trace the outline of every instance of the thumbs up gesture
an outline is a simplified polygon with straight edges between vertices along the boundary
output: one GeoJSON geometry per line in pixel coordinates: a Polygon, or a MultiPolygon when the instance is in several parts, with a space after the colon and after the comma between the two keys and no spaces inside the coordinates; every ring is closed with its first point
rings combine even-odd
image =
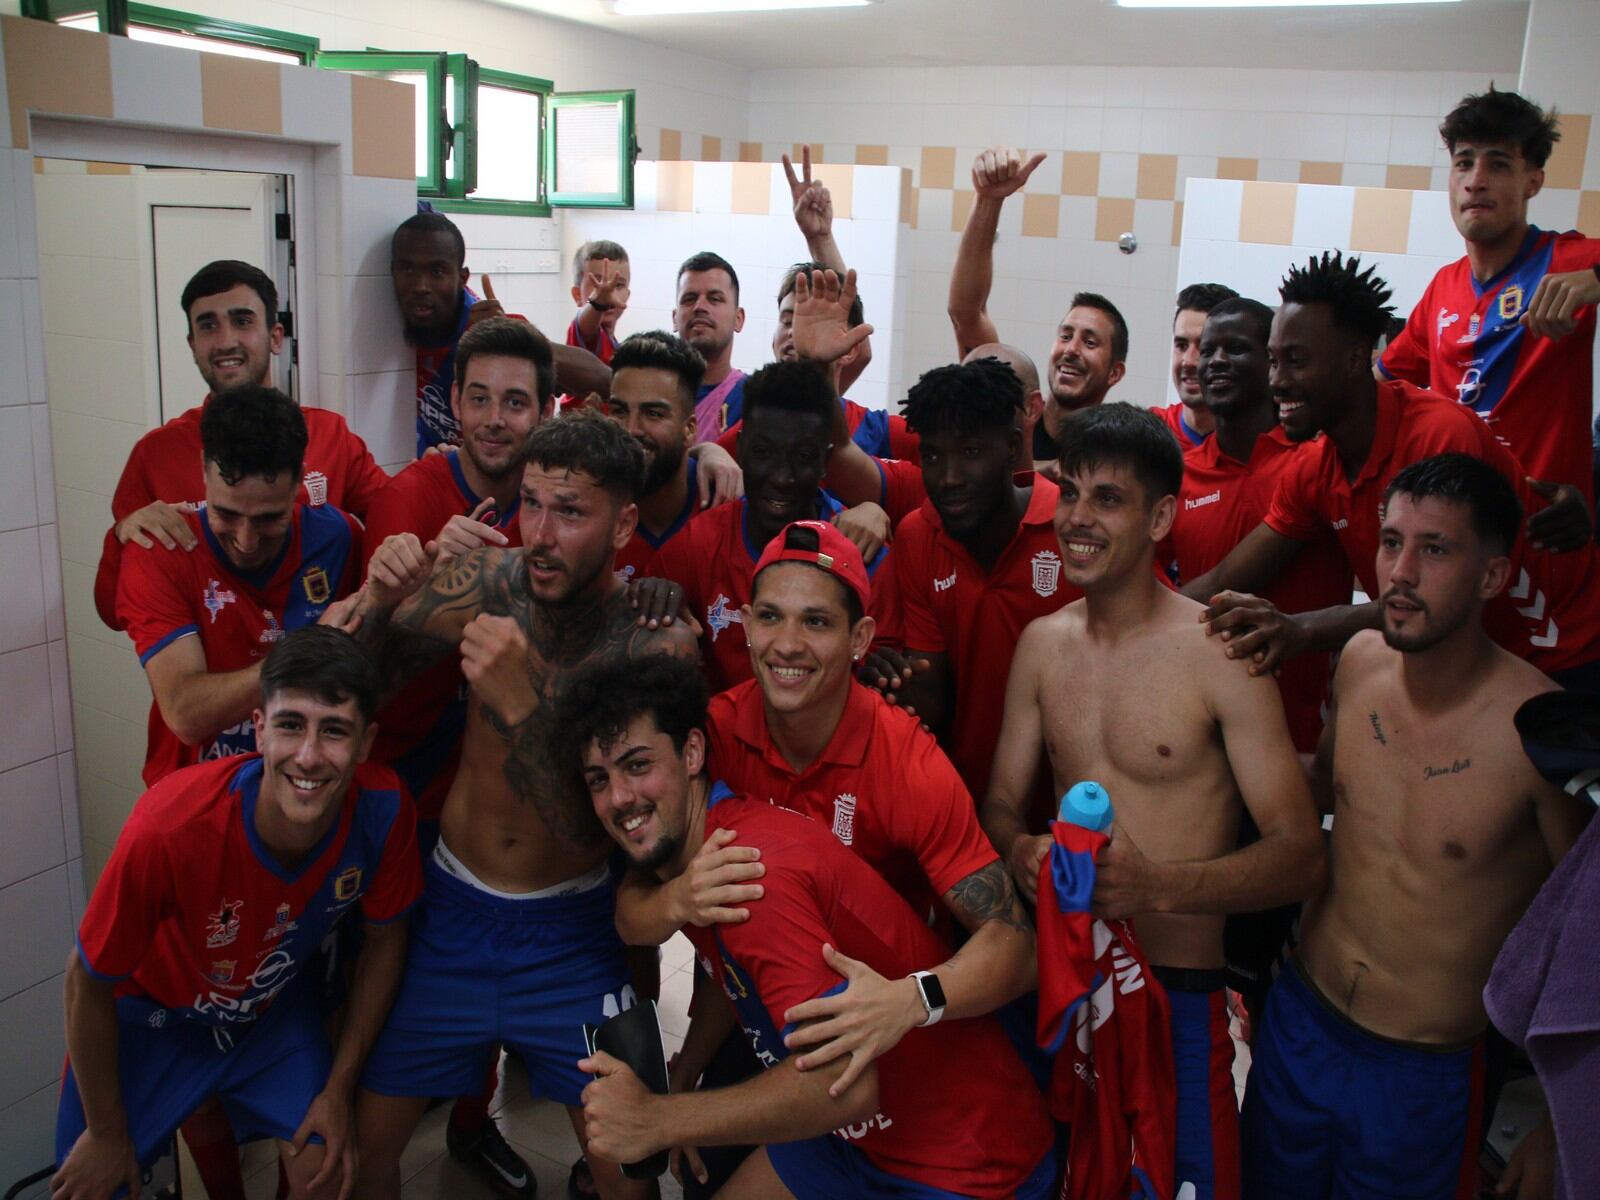
{"type": "Polygon", "coordinates": [[[496,298],[491,279],[486,273],[480,276],[482,295],[469,311],[468,328],[484,319],[506,316],[505,311],[500,301],[496,298]]]}

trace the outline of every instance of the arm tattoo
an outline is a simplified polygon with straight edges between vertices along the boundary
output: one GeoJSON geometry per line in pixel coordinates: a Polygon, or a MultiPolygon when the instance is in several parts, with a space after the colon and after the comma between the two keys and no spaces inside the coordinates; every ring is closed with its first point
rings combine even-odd
{"type": "MultiPolygon", "coordinates": [[[[459,639],[458,626],[482,609],[486,571],[484,551],[476,551],[454,559],[439,569],[422,589],[388,613],[365,613],[356,637],[373,651],[383,673],[385,697],[444,657],[459,639]]],[[[519,555],[506,556],[517,562],[519,555]]]]}
{"type": "Polygon", "coordinates": [[[960,880],[946,895],[950,903],[963,917],[963,922],[973,929],[995,919],[1019,932],[1032,934],[1032,927],[1020,904],[1009,875],[1002,861],[998,860],[960,880]]]}

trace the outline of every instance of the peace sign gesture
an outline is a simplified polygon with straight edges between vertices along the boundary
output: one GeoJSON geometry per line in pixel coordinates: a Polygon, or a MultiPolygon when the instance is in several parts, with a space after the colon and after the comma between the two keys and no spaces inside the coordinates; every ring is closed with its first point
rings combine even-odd
{"type": "Polygon", "coordinates": [[[820,180],[813,179],[810,145],[802,146],[802,176],[797,178],[793,164],[787,153],[781,156],[794,204],[794,214],[798,227],[806,239],[831,235],[833,210],[830,191],[820,180]]]}
{"type": "Polygon", "coordinates": [[[611,259],[601,259],[598,271],[585,271],[586,279],[590,287],[589,303],[602,311],[626,305],[630,291],[627,277],[615,271],[611,259]]]}

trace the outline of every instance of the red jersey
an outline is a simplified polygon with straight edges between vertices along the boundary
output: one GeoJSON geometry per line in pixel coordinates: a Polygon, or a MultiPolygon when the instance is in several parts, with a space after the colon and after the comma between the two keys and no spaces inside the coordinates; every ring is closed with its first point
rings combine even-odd
{"type": "MultiPolygon", "coordinates": [[[[1214,436],[1187,452],[1174,524],[1166,544],[1180,587],[1212,569],[1266,517],[1281,474],[1295,461],[1298,448],[1276,424],[1257,439],[1247,463],[1227,456],[1214,436]]],[[[1282,612],[1298,613],[1351,603],[1353,572],[1331,530],[1323,529],[1301,548],[1291,563],[1262,594],[1282,612]]],[[[1317,653],[1295,657],[1280,668],[1279,681],[1290,730],[1297,751],[1314,753],[1322,726],[1322,708],[1330,677],[1331,654],[1317,653]]]]}
{"type": "MultiPolygon", "coordinates": [[[[116,631],[125,627],[115,608],[123,546],[116,537],[115,526],[136,511],[155,501],[200,504],[205,498],[200,420],[207,401],[143,435],[134,447],[120,477],[112,501],[113,526],[106,534],[94,588],[96,609],[104,623],[116,631]]],[[[338,413],[319,408],[302,408],[308,436],[299,502],[314,508],[327,504],[364,518],[374,497],[386,486],[390,478],[338,413]]]]}
{"type": "MultiPolygon", "coordinates": [[[[1512,482],[1527,513],[1544,507],[1527,487],[1521,466],[1472,410],[1399,381],[1377,384],[1376,432],[1370,453],[1355,480],[1348,479],[1334,444],[1324,436],[1304,445],[1281,475],[1264,523],[1283,536],[1307,542],[1331,527],[1367,596],[1378,599],[1375,561],[1379,544],[1379,510],[1387,483],[1405,466],[1440,453],[1463,452],[1485,460],[1512,482]]],[[[1583,665],[1600,656],[1600,570],[1593,545],[1560,555],[1532,549],[1520,535],[1512,551],[1512,584],[1485,607],[1485,625],[1500,645],[1549,674],[1583,665]]]]}
{"type": "Polygon", "coordinates": [[[172,1016],[219,1026],[254,1020],[289,986],[343,913],[359,902],[365,920],[382,923],[402,917],[421,895],[421,871],[410,801],[393,771],[374,765],[359,766],[335,824],[302,865],[288,871],[257,838],[255,813],[263,770],[260,756],[251,755],[193,766],[169,775],[139,798],[93,891],[78,933],[78,951],[85,968],[95,977],[117,981],[116,995],[149,1005],[141,1017],[156,1028],[172,1016]]]}
{"type": "MultiPolygon", "coordinates": [[[[764,547],[752,543],[746,519],[748,497],[700,512],[670,542],[662,547],[643,570],[645,575],[673,580],[683,586],[685,602],[704,626],[701,649],[711,689],[718,692],[753,677],[746,638],[731,626],[743,624],[740,608],[750,603],[755,566],[764,547]]],[[[872,581],[872,604],[868,614],[876,618],[878,631],[875,642],[899,645],[899,614],[891,574],[887,566],[891,551],[886,547],[866,566],[872,581]]],[[[819,493],[815,517],[829,521],[842,507],[826,493],[819,493]]]]}
{"type": "MultiPolygon", "coordinates": [[[[796,1004],[843,989],[844,982],[823,960],[820,947],[826,942],[892,980],[945,962],[949,950],[863,861],[837,844],[823,826],[799,814],[730,791],[718,783],[707,814],[706,834],[723,827],[737,830],[739,844],[758,846],[765,869],[763,900],[751,905],[748,922],[685,930],[705,970],[726,992],[762,1066],[773,1067],[789,1055],[780,1038],[785,1012],[796,1004]]],[[[1010,1197],[1050,1150],[1052,1133],[1039,1092],[996,1018],[983,1016],[916,1029],[876,1061],[879,1111],[861,1123],[833,1131],[884,1171],[945,1191],[992,1200],[1010,1197]]]]}
{"type": "Polygon", "coordinates": [[[583,349],[593,353],[603,364],[610,365],[618,344],[614,336],[606,330],[603,324],[597,329],[595,341],[591,343],[584,339],[576,315],[569,324],[566,335],[565,344],[569,346],[583,349]]]}
{"type": "Polygon", "coordinates": [[[968,876],[998,860],[996,852],[977,822],[973,799],[947,758],[917,720],[861,684],[852,682],[846,706],[826,747],[804,771],[795,772],[771,740],[759,685],[752,679],[712,698],[707,725],[712,772],[738,790],[818,820],[880,875],[925,919],[944,911],[938,899],[968,876]]]}
{"type": "Polygon", "coordinates": [[[1128,920],[1095,920],[1090,911],[1097,853],[1109,842],[1107,836],[1062,820],[1052,823],[1053,846],[1040,865],[1037,909],[1039,966],[1038,1043],[1055,1056],[1049,1097],[1052,1115],[1072,1129],[1061,1200],[1172,1200],[1177,1150],[1175,1068],[1168,997],[1153,976],[1128,920]]]}
{"type": "Polygon", "coordinates": [[[692,455],[687,457],[687,475],[688,489],[683,508],[658,538],[639,524],[628,544],[616,553],[613,570],[625,581],[654,574],[648,568],[662,547],[685,528],[694,517],[702,512],[697,472],[698,458],[692,455]]]}
{"type": "MultiPolygon", "coordinates": [[[[403,692],[377,715],[378,733],[372,754],[373,761],[392,765],[415,798],[419,820],[438,820],[455,773],[466,716],[466,686],[456,652],[407,683],[403,692]]],[[[411,531],[425,543],[436,537],[454,514],[469,515],[483,500],[472,491],[461,469],[458,449],[427,456],[404,468],[375,499],[368,514],[364,544],[363,566],[388,536],[411,531]]],[[[499,513],[496,528],[508,538],[510,546],[520,546],[519,495],[504,513],[499,513]]]]}
{"type": "MultiPolygon", "coordinates": [[[[193,551],[127,546],[116,601],[143,666],[180,637],[199,636],[209,673],[246,669],[262,659],[286,632],[316,623],[329,603],[348,594],[360,581],[360,526],[337,508],[296,506],[287,540],[276,562],[247,575],[233,566],[201,513],[185,515],[199,542],[193,551]]],[[[148,746],[143,778],[151,786],[177,768],[205,760],[255,751],[254,725],[248,720],[219,731],[201,745],[187,746],[166,725],[154,700],[148,720],[148,746]]]]}
{"type": "Polygon", "coordinates": [[[961,543],[944,532],[937,509],[927,501],[897,529],[894,562],[908,655],[927,652],[946,654],[955,703],[942,742],[973,797],[981,801],[987,789],[1004,711],[1005,689],[1017,641],[1025,625],[1082,596],[1082,592],[1061,578],[1061,554],[1052,523],[1060,488],[1042,476],[1031,476],[1031,496],[1016,532],[992,567],[986,570],[961,543]]]}
{"type": "Polygon", "coordinates": [[[1594,501],[1590,434],[1596,313],[1593,305],[1578,309],[1576,332],[1557,340],[1532,335],[1519,322],[1544,275],[1591,269],[1600,263],[1600,241],[1575,232],[1560,234],[1531,227],[1515,259],[1494,278],[1479,284],[1466,257],[1438,271],[1402,331],[1384,352],[1380,365],[1386,375],[1429,389],[1475,410],[1534,478],[1575,485],[1594,501]]]}
{"type": "Polygon", "coordinates": [[[1167,406],[1150,410],[1167,425],[1172,432],[1181,450],[1185,453],[1209,440],[1209,434],[1202,434],[1191,427],[1187,420],[1187,408],[1181,403],[1175,403],[1167,406]]]}

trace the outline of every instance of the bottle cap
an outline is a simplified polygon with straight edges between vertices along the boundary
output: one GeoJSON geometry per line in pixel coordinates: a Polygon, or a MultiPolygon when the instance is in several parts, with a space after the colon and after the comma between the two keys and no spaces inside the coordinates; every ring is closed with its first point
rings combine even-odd
{"type": "Polygon", "coordinates": [[[1101,785],[1093,781],[1083,781],[1076,784],[1062,796],[1058,818],[1094,831],[1104,831],[1112,825],[1113,813],[1108,793],[1101,785]]]}

